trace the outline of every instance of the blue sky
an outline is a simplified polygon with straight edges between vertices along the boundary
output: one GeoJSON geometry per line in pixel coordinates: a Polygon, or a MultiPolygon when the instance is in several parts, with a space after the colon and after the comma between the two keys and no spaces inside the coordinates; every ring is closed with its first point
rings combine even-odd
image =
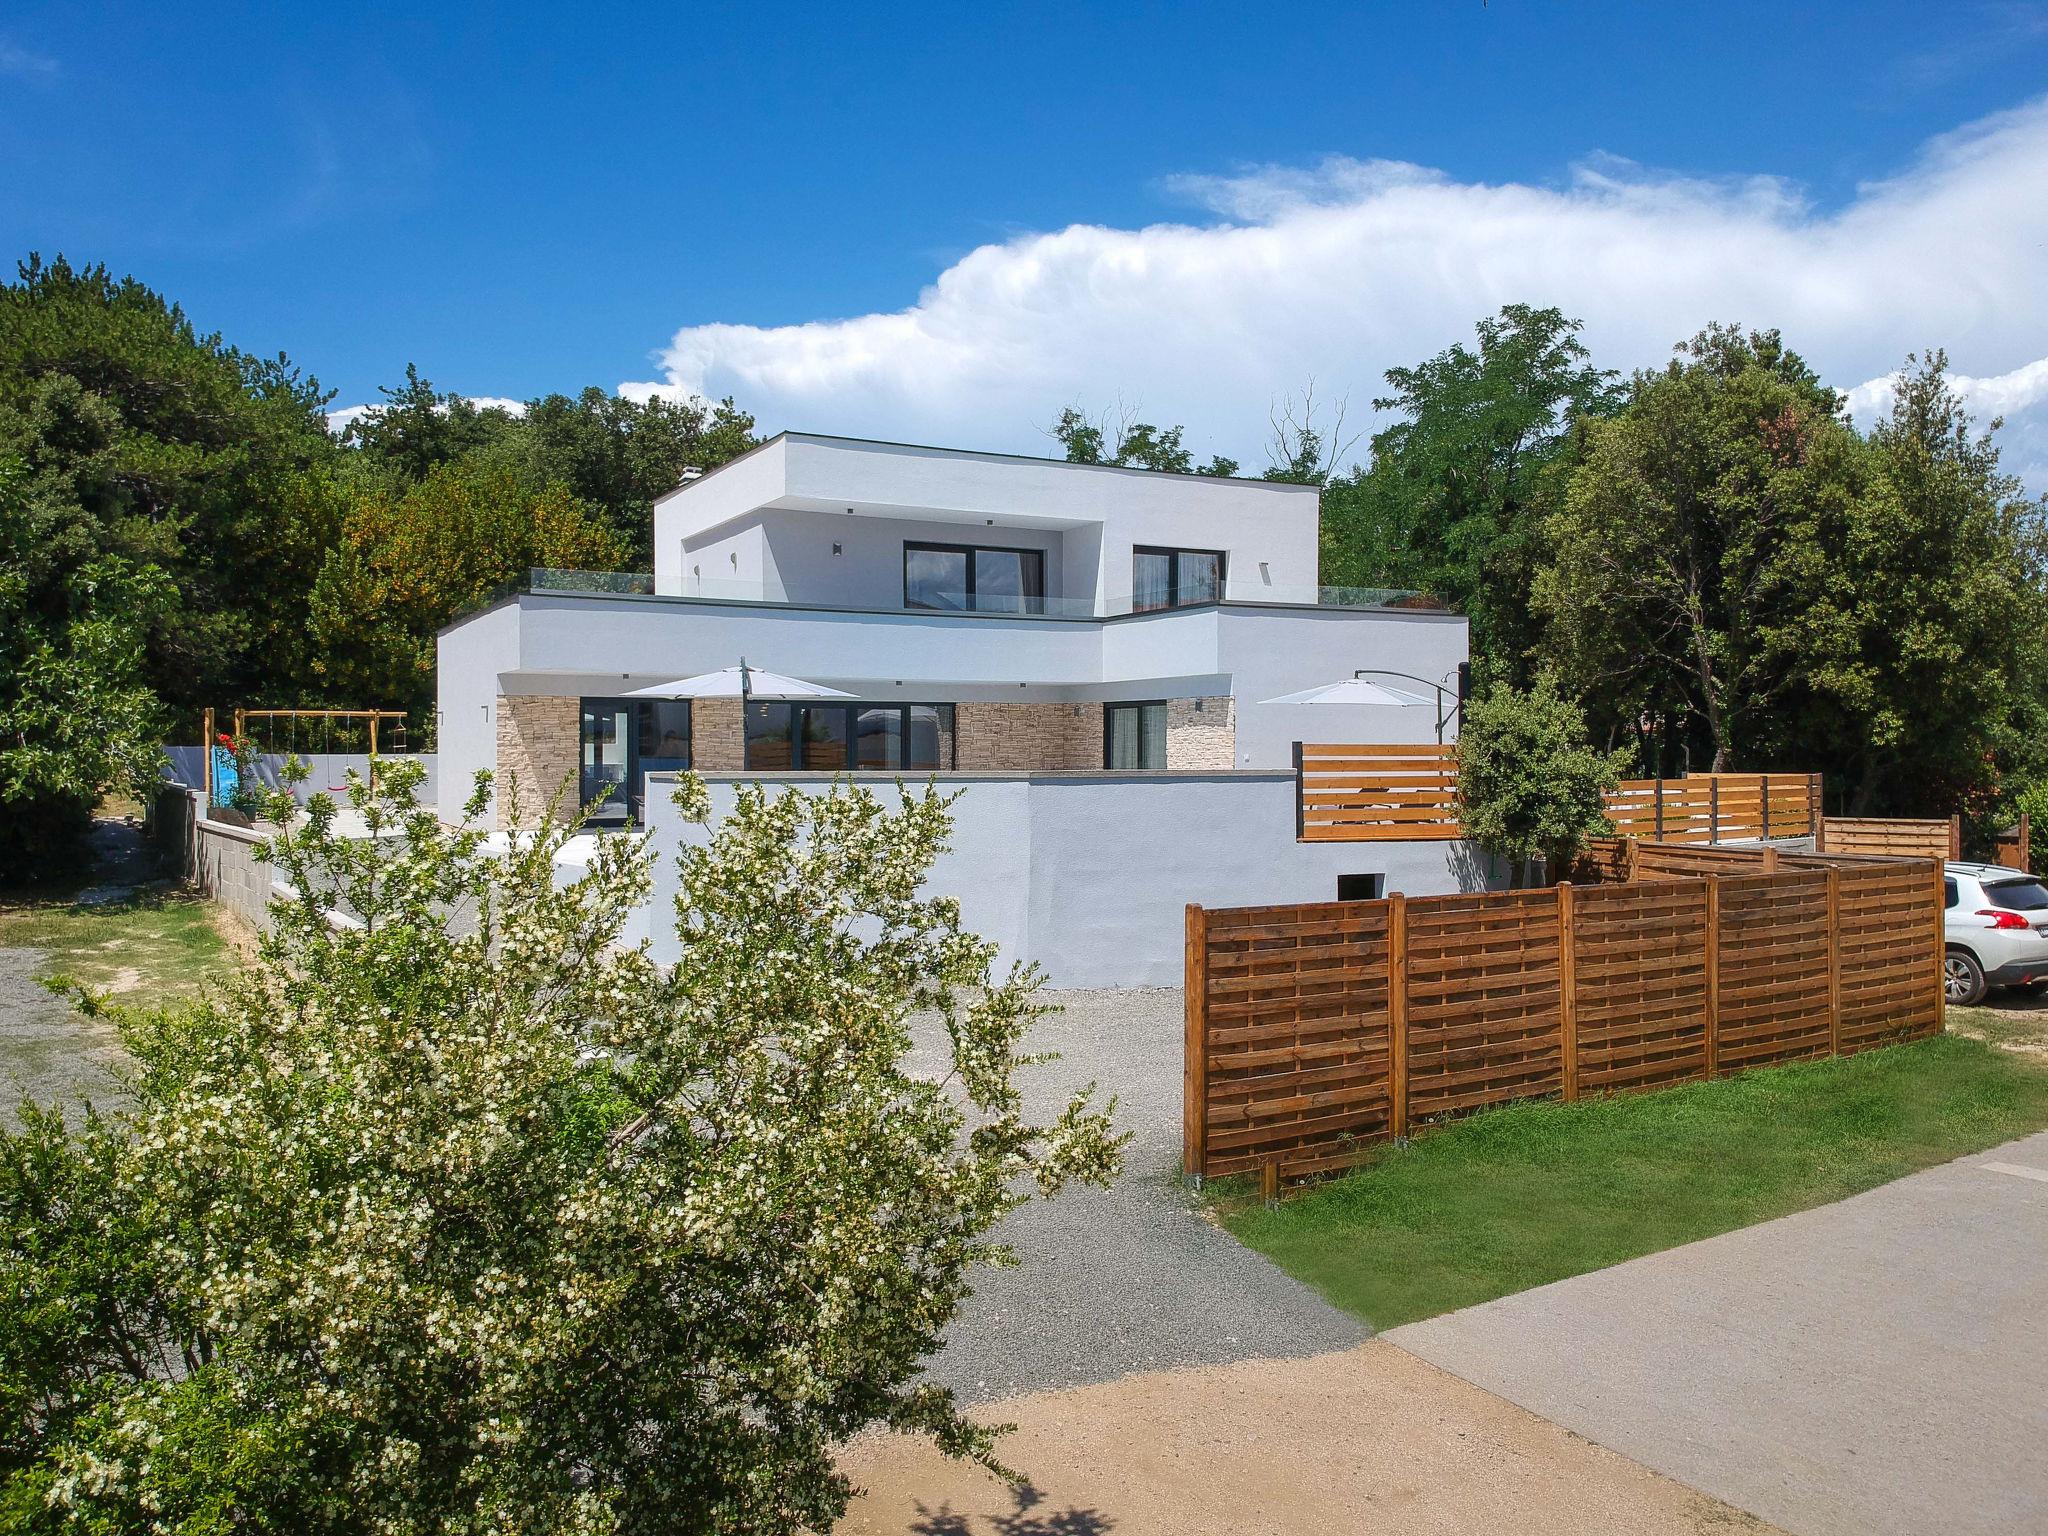
{"type": "Polygon", "coordinates": [[[1845,389],[1877,379],[1913,346],[1949,344],[1958,370],[2033,399],[2023,369],[2048,355],[2039,240],[2019,202],[2048,203],[2035,144],[2048,145],[2048,9],[2030,5],[1547,5],[1459,1],[1330,9],[1222,7],[671,7],[446,9],[9,6],[0,28],[0,244],[106,262],[175,296],[200,323],[255,351],[287,350],[352,405],[415,362],[444,388],[511,398],[590,383],[736,392],[766,423],[1028,448],[1063,399],[1189,422],[1190,439],[1255,460],[1269,406],[1311,375],[1361,421],[1381,370],[1441,348],[1506,297],[1566,304],[1610,362],[1638,366],[1708,318],[1782,324],[1845,389]],[[1914,255],[1980,218],[1988,269],[1973,273],[1967,245],[1914,255]],[[1953,181],[1996,175],[2003,197],[1953,181]]]}

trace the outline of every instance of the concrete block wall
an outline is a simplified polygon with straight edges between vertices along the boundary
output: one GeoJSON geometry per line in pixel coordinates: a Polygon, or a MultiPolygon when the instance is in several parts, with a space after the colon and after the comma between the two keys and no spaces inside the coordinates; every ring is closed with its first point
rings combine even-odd
{"type": "Polygon", "coordinates": [[[277,876],[271,864],[257,862],[255,850],[266,834],[239,827],[202,820],[193,827],[191,880],[203,893],[259,929],[265,926],[277,876]]]}
{"type": "Polygon", "coordinates": [[[576,777],[579,766],[581,700],[577,697],[530,695],[498,696],[495,702],[497,819],[500,826],[509,825],[507,794],[513,795],[520,821],[539,821],[551,801],[560,793],[566,813],[573,813],[576,805],[576,777]]]}

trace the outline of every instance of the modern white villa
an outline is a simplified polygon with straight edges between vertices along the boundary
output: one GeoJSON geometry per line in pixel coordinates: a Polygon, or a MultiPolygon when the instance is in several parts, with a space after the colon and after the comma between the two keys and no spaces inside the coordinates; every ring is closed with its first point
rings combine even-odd
{"type": "Polygon", "coordinates": [[[963,788],[954,847],[933,882],[962,896],[971,924],[1071,984],[1164,984],[1178,980],[1181,906],[1363,896],[1398,887],[1417,895],[1480,883],[1462,843],[1313,844],[1296,840],[1295,742],[1433,742],[1451,732],[1467,645],[1466,621],[1413,594],[1335,591],[1318,586],[1318,493],[1312,488],[786,432],[672,492],[655,506],[653,579],[536,573],[532,588],[458,621],[438,637],[438,783],[444,816],[454,819],[478,768],[516,785],[521,816],[602,796],[600,822],[682,837],[665,785],[674,771],[695,767],[729,803],[733,784],[761,779],[802,784],[844,775],[963,788]],[[627,697],[742,662],[845,695],[804,699],[627,697]],[[1268,702],[1363,672],[1399,674],[1421,707],[1268,702]]]}

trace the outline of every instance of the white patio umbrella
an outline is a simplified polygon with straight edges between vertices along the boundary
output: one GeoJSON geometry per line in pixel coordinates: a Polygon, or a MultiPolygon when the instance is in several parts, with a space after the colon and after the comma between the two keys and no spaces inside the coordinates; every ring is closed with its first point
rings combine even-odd
{"type": "Polygon", "coordinates": [[[748,665],[742,657],[738,666],[628,691],[626,698],[686,699],[737,698],[744,702],[752,699],[781,700],[853,698],[854,694],[748,665]]]}
{"type": "Polygon", "coordinates": [[[1394,707],[1431,706],[1435,701],[1412,692],[1359,678],[1352,678],[1261,701],[1265,704],[1319,704],[1394,707]]]}
{"type": "Polygon", "coordinates": [[[1433,688],[1434,698],[1406,689],[1370,680],[1366,673],[1375,669],[1362,669],[1348,679],[1261,701],[1266,704],[1340,705],[1386,707],[1428,707],[1434,710],[1437,742],[1442,745],[1445,727],[1462,706],[1460,701],[1445,709],[1445,685],[1407,674],[1379,671],[1377,675],[1395,677],[1433,688]]]}

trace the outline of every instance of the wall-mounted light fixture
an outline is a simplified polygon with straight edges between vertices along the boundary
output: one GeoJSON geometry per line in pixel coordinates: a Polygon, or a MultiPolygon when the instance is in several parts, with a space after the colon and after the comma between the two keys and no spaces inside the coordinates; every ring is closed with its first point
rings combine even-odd
{"type": "Polygon", "coordinates": [[[837,556],[842,555],[842,544],[835,541],[832,545],[832,555],[837,556]]]}

